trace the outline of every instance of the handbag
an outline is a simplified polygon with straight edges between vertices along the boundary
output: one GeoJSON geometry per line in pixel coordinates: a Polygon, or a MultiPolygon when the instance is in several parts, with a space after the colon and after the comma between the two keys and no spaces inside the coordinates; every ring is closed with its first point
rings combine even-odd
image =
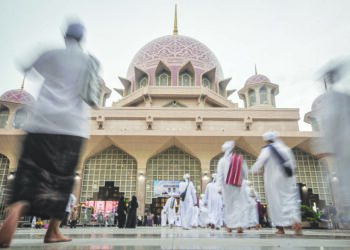
{"type": "Polygon", "coordinates": [[[271,150],[278,159],[280,163],[281,166],[283,167],[284,173],[286,177],[290,177],[294,175],[290,161],[285,160],[281,155],[276,149],[273,145],[270,144],[268,145],[271,150]]]}
{"type": "Polygon", "coordinates": [[[183,190],[185,191],[180,194],[180,198],[183,202],[185,200],[187,189],[189,185],[190,182],[189,181],[185,190],[183,190]]]}
{"type": "Polygon", "coordinates": [[[81,98],[90,106],[94,108],[96,108],[100,105],[101,101],[101,85],[99,81],[99,74],[98,74],[100,66],[99,62],[93,56],[89,55],[90,60],[88,62],[88,70],[85,84],[83,84],[80,94],[81,98]]]}

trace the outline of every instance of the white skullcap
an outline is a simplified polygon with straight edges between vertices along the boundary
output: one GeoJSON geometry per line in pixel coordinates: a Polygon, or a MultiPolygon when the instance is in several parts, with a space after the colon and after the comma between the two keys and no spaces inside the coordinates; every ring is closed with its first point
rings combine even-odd
{"type": "Polygon", "coordinates": [[[70,37],[72,37],[78,40],[79,40],[84,36],[85,32],[85,28],[81,23],[77,22],[73,23],[70,23],[67,27],[67,29],[65,33],[65,36],[70,37]]]}
{"type": "Polygon", "coordinates": [[[215,173],[214,173],[210,176],[213,178],[214,178],[218,175],[215,173]]]}
{"type": "Polygon", "coordinates": [[[187,174],[184,174],[183,179],[185,179],[185,180],[190,178],[190,177],[189,173],[185,173],[187,174]]]}
{"type": "Polygon", "coordinates": [[[273,131],[270,131],[265,133],[264,132],[263,137],[264,141],[275,141],[275,140],[278,136],[277,132],[273,131]]]}
{"type": "Polygon", "coordinates": [[[222,150],[223,152],[232,151],[232,150],[235,146],[235,142],[233,141],[226,141],[222,146],[222,150]]]}

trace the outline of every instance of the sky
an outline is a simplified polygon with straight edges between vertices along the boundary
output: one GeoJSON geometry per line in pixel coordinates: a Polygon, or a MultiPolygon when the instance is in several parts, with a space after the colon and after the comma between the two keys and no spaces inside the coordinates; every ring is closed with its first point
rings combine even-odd
{"type": "MultiPolygon", "coordinates": [[[[172,34],[174,15],[174,5],[178,4],[178,22],[179,34],[191,37],[204,43],[217,57],[223,69],[225,78],[233,77],[227,89],[241,89],[248,78],[255,73],[254,67],[256,63],[258,73],[266,76],[274,83],[279,84],[279,94],[276,98],[276,105],[280,108],[300,108],[300,129],[304,131],[312,130],[310,126],[303,122],[304,114],[310,110],[313,100],[325,91],[323,82],[319,80],[319,71],[331,60],[350,55],[350,1],[345,0],[212,0],[66,0],[0,0],[0,95],[9,89],[20,89],[23,77],[17,65],[30,60],[42,50],[64,46],[62,35],[67,20],[80,19],[88,29],[84,48],[99,59],[103,68],[102,77],[110,89],[123,87],[117,76],[125,77],[128,67],[133,57],[142,47],[153,39],[172,34]]],[[[25,89],[35,97],[38,92],[38,83],[26,78],[25,89]]],[[[243,107],[245,107],[235,92],[229,99],[243,107]]],[[[121,97],[114,91],[108,101],[109,105],[121,97]]]]}

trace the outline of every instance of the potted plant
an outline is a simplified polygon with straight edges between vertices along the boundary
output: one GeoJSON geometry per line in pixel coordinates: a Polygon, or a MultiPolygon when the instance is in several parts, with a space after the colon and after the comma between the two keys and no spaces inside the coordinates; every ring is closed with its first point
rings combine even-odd
{"type": "Polygon", "coordinates": [[[301,205],[301,213],[302,221],[306,221],[310,223],[310,227],[313,228],[318,228],[319,226],[319,224],[317,223],[321,222],[320,217],[320,212],[316,212],[311,208],[305,205],[301,205]]]}

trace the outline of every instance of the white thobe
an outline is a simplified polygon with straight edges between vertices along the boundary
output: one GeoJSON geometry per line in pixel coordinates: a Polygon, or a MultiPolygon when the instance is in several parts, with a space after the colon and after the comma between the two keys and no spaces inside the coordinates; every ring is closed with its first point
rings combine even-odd
{"type": "MultiPolygon", "coordinates": [[[[241,188],[233,185],[226,185],[226,179],[229,169],[230,161],[232,154],[226,154],[218,161],[218,172],[216,178],[216,182],[218,187],[218,191],[222,191],[223,203],[224,208],[223,211],[224,222],[228,228],[232,228],[245,227],[244,212],[245,205],[242,198],[241,192],[241,188]]],[[[244,170],[241,174],[243,175],[244,170]]]]}
{"type": "MultiPolygon", "coordinates": [[[[296,180],[295,175],[287,178],[284,173],[283,167],[275,155],[268,146],[262,149],[262,150],[256,162],[253,166],[252,169],[254,173],[258,172],[265,165],[264,176],[265,190],[268,203],[268,213],[271,220],[274,225],[283,227],[292,225],[301,221],[300,216],[300,204],[299,191],[296,185],[296,180]]],[[[294,156],[291,150],[279,140],[277,140],[272,144],[284,159],[288,159],[290,161],[294,174],[296,168],[294,156]]]]}
{"type": "Polygon", "coordinates": [[[199,201],[199,211],[200,209],[199,216],[199,225],[200,227],[204,227],[204,228],[209,224],[208,211],[207,207],[205,205],[203,200],[201,198],[199,201]]]}
{"type": "Polygon", "coordinates": [[[164,207],[161,212],[161,226],[164,227],[167,225],[167,213],[165,207],[164,207]]]}
{"type": "Polygon", "coordinates": [[[169,225],[174,225],[176,220],[176,210],[177,202],[175,198],[174,197],[170,197],[167,201],[164,207],[164,209],[166,212],[169,225]],[[171,209],[171,204],[173,200],[173,206],[171,209]]]}
{"type": "Polygon", "coordinates": [[[255,199],[256,198],[251,197],[251,188],[248,186],[246,181],[244,180],[242,184],[242,192],[244,192],[243,197],[245,205],[246,203],[245,215],[245,219],[247,223],[246,226],[248,227],[252,227],[257,225],[259,220],[258,219],[257,203],[255,199]]]}
{"type": "Polygon", "coordinates": [[[189,185],[187,179],[185,182],[181,182],[179,185],[179,191],[180,193],[184,192],[187,186],[188,185],[187,191],[186,194],[185,199],[184,201],[180,200],[180,204],[181,210],[180,208],[181,223],[182,227],[186,229],[190,229],[192,225],[193,207],[196,203],[197,202],[196,193],[193,183],[190,180],[189,185]]]}
{"type": "Polygon", "coordinates": [[[221,222],[222,206],[223,206],[222,197],[218,192],[218,190],[217,186],[215,182],[210,182],[212,183],[208,183],[206,187],[204,201],[208,208],[208,213],[209,223],[215,225],[215,227],[221,227],[220,220],[221,222]]]}
{"type": "Polygon", "coordinates": [[[198,206],[194,206],[192,212],[193,210],[192,223],[192,227],[198,227],[199,221],[199,210],[198,206]]]}

